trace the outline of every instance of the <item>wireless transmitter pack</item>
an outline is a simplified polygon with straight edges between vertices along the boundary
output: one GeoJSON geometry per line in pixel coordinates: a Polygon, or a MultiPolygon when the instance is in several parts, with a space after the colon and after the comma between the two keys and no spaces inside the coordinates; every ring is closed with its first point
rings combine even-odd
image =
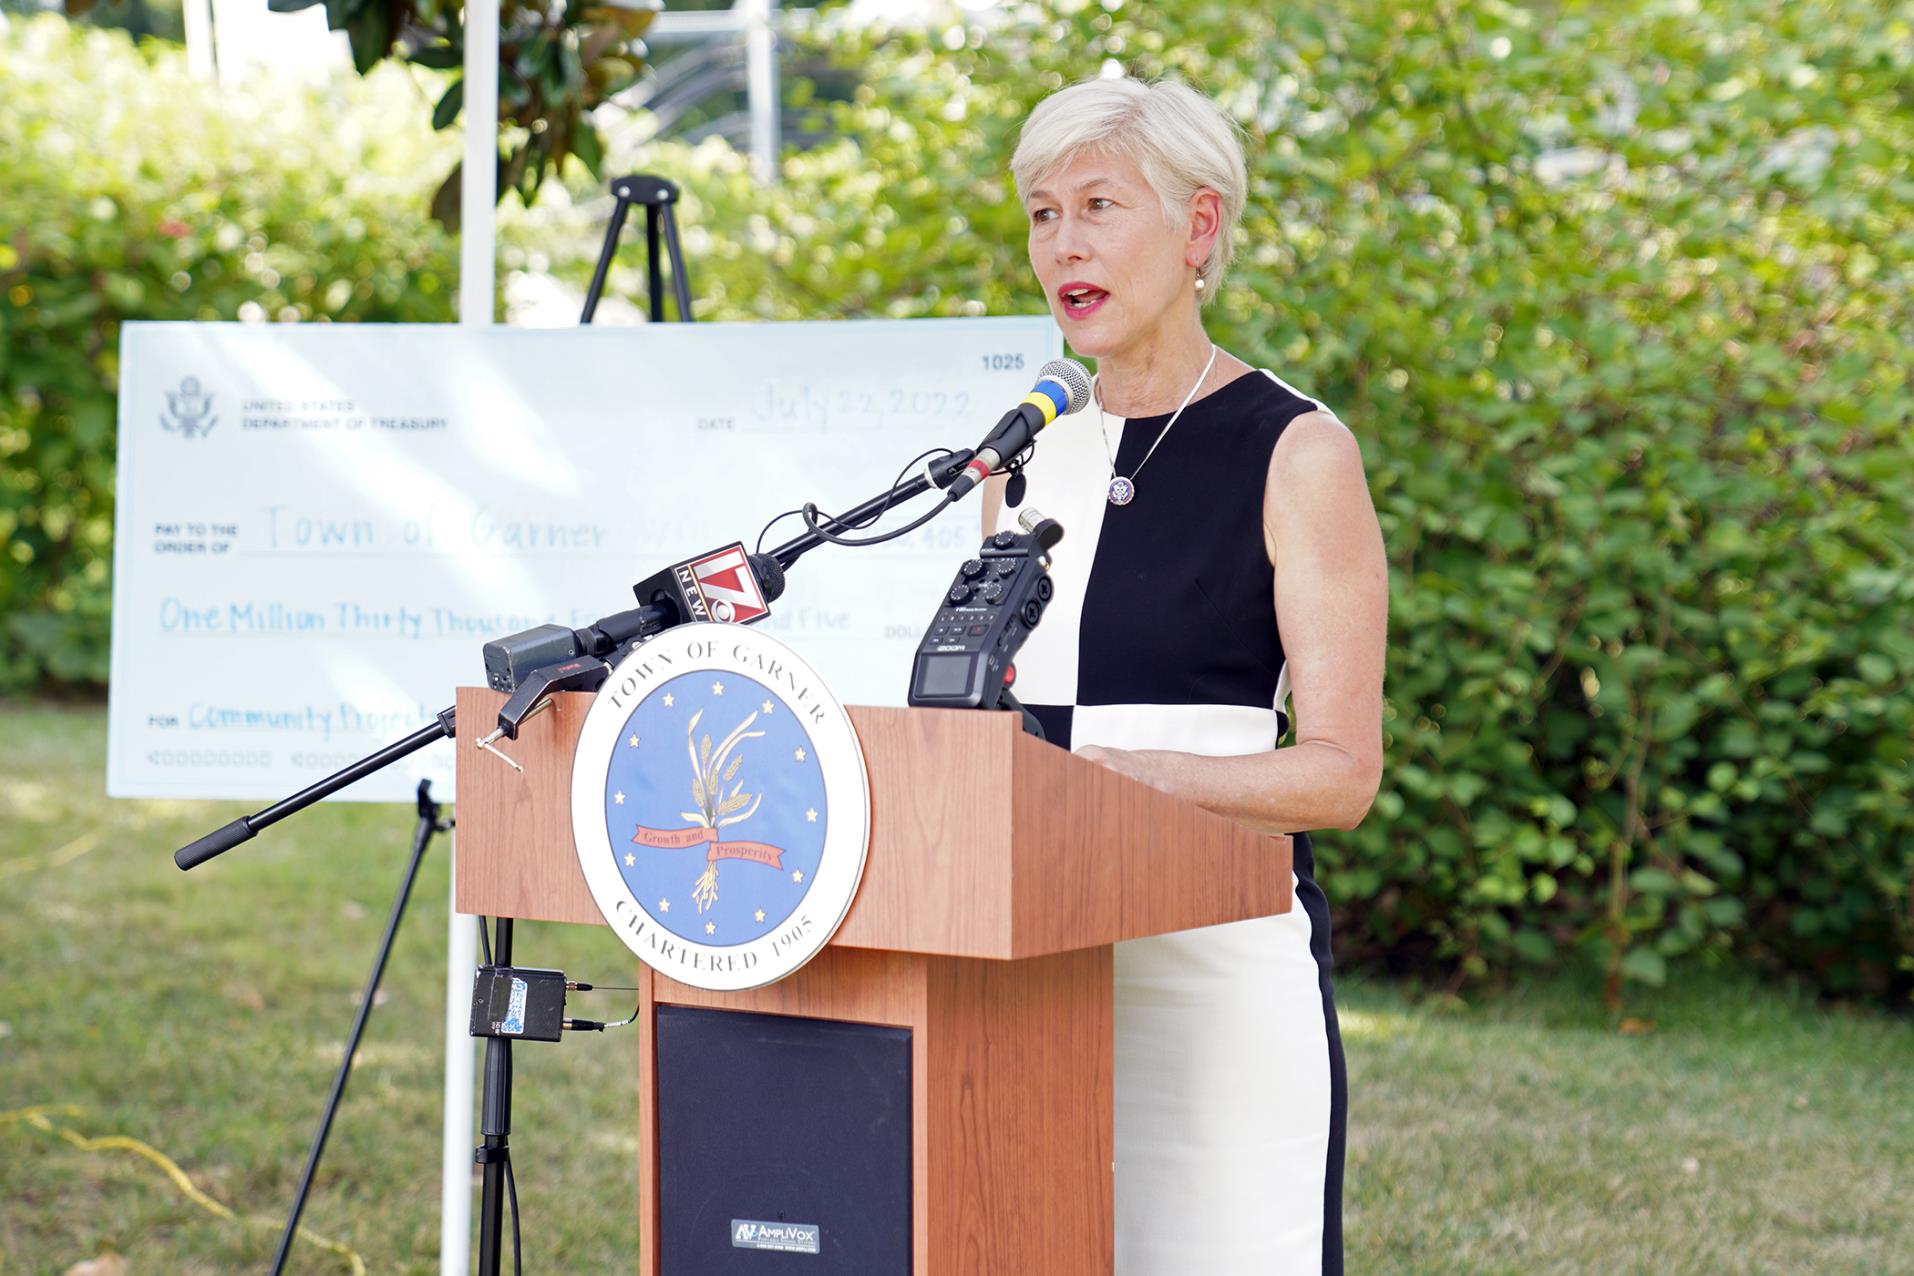
{"type": "Polygon", "coordinates": [[[473,1037],[493,1037],[552,1042],[559,1041],[565,1022],[566,978],[562,971],[531,968],[482,966],[476,971],[469,1032],[473,1037]]]}
{"type": "Polygon", "coordinates": [[[977,556],[963,563],[916,652],[908,700],[911,706],[1016,710],[1023,714],[1025,730],[1042,738],[1042,728],[1011,694],[1015,655],[1039,621],[1055,589],[1048,573],[1048,551],[1063,538],[1062,526],[1033,509],[1024,511],[1019,520],[1024,532],[1001,531],[985,539],[977,556]]]}

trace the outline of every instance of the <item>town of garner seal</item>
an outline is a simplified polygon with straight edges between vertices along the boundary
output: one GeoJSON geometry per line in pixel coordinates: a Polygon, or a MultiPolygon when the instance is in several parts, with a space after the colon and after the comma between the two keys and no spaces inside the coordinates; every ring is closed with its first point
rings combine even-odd
{"type": "Polygon", "coordinates": [[[581,868],[600,911],[620,939],[655,972],[684,984],[713,991],[735,991],[767,985],[799,968],[827,943],[850,907],[862,874],[870,833],[870,795],[862,751],[849,717],[811,667],[773,636],[735,624],[696,623],[672,627],[621,660],[596,696],[580,734],[572,776],[572,829],[581,868]]]}

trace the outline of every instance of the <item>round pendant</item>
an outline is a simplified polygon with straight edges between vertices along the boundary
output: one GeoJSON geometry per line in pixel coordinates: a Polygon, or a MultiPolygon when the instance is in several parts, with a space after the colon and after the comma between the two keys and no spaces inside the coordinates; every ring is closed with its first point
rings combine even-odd
{"type": "Polygon", "coordinates": [[[1132,502],[1135,495],[1135,486],[1131,478],[1116,476],[1111,479],[1108,488],[1108,500],[1113,505],[1124,506],[1132,502]]]}

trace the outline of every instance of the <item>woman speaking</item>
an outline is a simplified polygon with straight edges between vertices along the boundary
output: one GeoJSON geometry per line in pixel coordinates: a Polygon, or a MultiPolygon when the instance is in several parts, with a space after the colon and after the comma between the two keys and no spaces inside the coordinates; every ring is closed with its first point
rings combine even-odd
{"type": "MultiPolygon", "coordinates": [[[[1212,344],[1201,318],[1225,271],[1248,182],[1238,131],[1216,106],[1182,84],[1101,78],[1064,89],[1038,105],[1024,125],[1012,169],[1028,218],[1029,261],[1070,348],[1097,361],[1092,411],[1046,433],[1026,471],[1027,501],[1069,529],[1055,556],[1056,599],[1018,659],[1018,694],[1058,745],[1266,832],[1294,832],[1295,909],[1288,914],[1118,944],[1115,956],[1115,1192],[1117,1276],[1339,1273],[1346,1081],[1331,988],[1329,921],[1306,830],[1357,826],[1379,787],[1387,585],[1384,549],[1354,436],[1323,404],[1212,344]],[[1277,749],[1294,705],[1295,743],[1277,749]]],[[[998,478],[985,490],[985,530],[1014,524],[998,478]]]]}

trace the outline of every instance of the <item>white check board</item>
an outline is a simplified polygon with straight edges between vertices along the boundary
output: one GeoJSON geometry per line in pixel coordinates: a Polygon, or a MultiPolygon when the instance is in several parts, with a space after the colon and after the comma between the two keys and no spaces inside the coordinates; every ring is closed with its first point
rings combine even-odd
{"type": "MultiPolygon", "coordinates": [[[[751,547],[770,516],[809,500],[834,513],[881,491],[910,459],[930,447],[970,447],[1028,390],[1062,341],[1047,317],[519,330],[427,325],[126,324],[122,345],[108,785],[112,796],[277,799],[427,724],[463,684],[483,684],[483,643],[549,621],[576,627],[636,604],[629,587],[667,564],[737,540],[751,547]]],[[[765,626],[805,655],[844,703],[902,704],[913,650],[956,566],[979,542],[975,495],[923,529],[881,548],[820,547],[795,564],[765,626]]],[[[339,795],[360,800],[407,800],[421,777],[451,795],[452,749],[437,743],[339,795]]],[[[766,550],[803,531],[794,517],[770,529],[766,550]]]]}

